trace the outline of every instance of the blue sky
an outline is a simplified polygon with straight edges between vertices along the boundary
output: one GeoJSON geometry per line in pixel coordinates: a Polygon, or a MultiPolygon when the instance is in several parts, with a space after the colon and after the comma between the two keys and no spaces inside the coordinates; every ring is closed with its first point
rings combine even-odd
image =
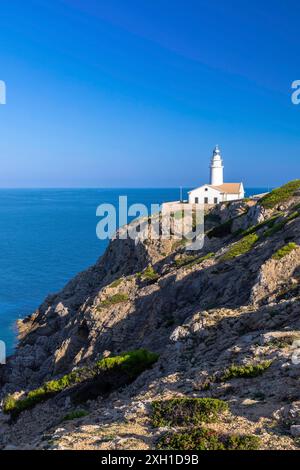
{"type": "Polygon", "coordinates": [[[0,187],[126,187],[195,186],[208,180],[208,161],[215,143],[220,145],[225,163],[225,177],[227,181],[244,181],[246,186],[275,186],[300,175],[300,107],[291,104],[291,82],[300,78],[299,3],[295,0],[242,0],[92,0],[11,0],[1,3],[0,28],[1,59],[0,77],[7,85],[7,104],[0,107],[0,152],[1,158],[0,187]]]}

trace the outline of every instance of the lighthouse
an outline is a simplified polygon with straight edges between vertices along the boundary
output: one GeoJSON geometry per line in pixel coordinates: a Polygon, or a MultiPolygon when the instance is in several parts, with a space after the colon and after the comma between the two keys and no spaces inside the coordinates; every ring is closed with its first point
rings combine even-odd
{"type": "Polygon", "coordinates": [[[220,151],[218,146],[216,146],[213,153],[210,163],[210,184],[205,184],[189,192],[189,204],[197,204],[212,205],[224,202],[243,199],[245,193],[243,183],[224,183],[223,178],[223,162],[220,151]]]}
{"type": "Polygon", "coordinates": [[[213,155],[211,160],[210,169],[210,185],[215,186],[219,186],[223,185],[223,162],[222,160],[220,151],[218,146],[216,146],[213,152],[213,155]]]}

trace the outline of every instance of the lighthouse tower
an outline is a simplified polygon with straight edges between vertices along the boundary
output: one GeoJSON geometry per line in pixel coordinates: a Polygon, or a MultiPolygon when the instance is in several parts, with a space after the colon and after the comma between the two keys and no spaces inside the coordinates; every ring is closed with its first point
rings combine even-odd
{"type": "Polygon", "coordinates": [[[213,186],[218,186],[223,185],[223,162],[221,156],[220,151],[218,146],[216,146],[213,153],[210,166],[210,184],[213,186]]]}

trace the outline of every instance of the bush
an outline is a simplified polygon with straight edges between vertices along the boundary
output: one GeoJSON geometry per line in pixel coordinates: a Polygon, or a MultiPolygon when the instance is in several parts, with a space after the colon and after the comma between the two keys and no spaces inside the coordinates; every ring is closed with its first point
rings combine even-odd
{"type": "Polygon", "coordinates": [[[260,375],[269,368],[273,361],[264,361],[258,364],[240,365],[231,365],[224,373],[221,377],[221,381],[230,380],[236,378],[251,378],[256,377],[260,375]]]}
{"type": "Polygon", "coordinates": [[[175,259],[175,263],[177,267],[181,267],[185,266],[187,267],[191,267],[195,265],[199,264],[206,260],[212,258],[216,254],[211,252],[201,257],[197,256],[187,255],[183,257],[176,260],[175,259]]]}
{"type": "Polygon", "coordinates": [[[69,413],[64,416],[63,421],[68,421],[76,419],[87,416],[89,413],[87,411],[83,410],[76,410],[69,413]]]}
{"type": "Polygon", "coordinates": [[[227,450],[257,450],[260,446],[260,438],[256,436],[250,435],[231,435],[228,439],[226,444],[227,450]]]}
{"type": "Polygon", "coordinates": [[[138,274],[138,277],[143,281],[149,281],[156,282],[159,278],[159,274],[154,270],[153,266],[149,265],[148,266],[143,272],[138,274]]]}
{"type": "Polygon", "coordinates": [[[258,241],[259,237],[255,232],[254,234],[250,234],[244,237],[240,240],[234,244],[232,246],[223,256],[220,257],[221,261],[225,261],[230,260],[236,257],[244,254],[251,250],[254,244],[258,241]]]}
{"type": "Polygon", "coordinates": [[[277,214],[275,215],[269,219],[262,222],[252,227],[250,227],[242,232],[242,235],[245,236],[256,232],[261,229],[265,227],[272,228],[280,216],[282,214],[277,214]]]}
{"type": "Polygon", "coordinates": [[[287,336],[283,336],[276,338],[271,339],[267,344],[269,347],[273,347],[277,348],[282,349],[292,346],[293,342],[296,340],[300,340],[300,339],[298,336],[286,335],[287,336]]]}
{"type": "Polygon", "coordinates": [[[176,398],[163,401],[154,401],[152,404],[152,422],[154,427],[173,426],[179,426],[191,424],[196,425],[203,423],[216,421],[219,415],[229,409],[227,403],[221,400],[210,398],[176,398]]]}
{"type": "Polygon", "coordinates": [[[287,219],[282,219],[284,220],[279,221],[276,223],[270,228],[263,233],[264,237],[269,237],[273,235],[284,228],[284,227],[288,221],[287,219]]]}
{"type": "Polygon", "coordinates": [[[10,395],[9,395],[4,399],[3,408],[3,412],[6,413],[10,413],[16,406],[16,404],[17,400],[10,395]]]}
{"type": "Polygon", "coordinates": [[[196,451],[205,450],[225,450],[225,446],[221,441],[217,432],[207,429],[203,428],[201,429],[196,429],[180,433],[171,433],[164,436],[160,439],[157,445],[157,449],[162,450],[198,450],[196,451]]]}
{"type": "Polygon", "coordinates": [[[30,409],[38,403],[44,401],[62,391],[77,384],[83,383],[84,381],[97,378],[103,373],[110,370],[115,371],[119,373],[126,372],[127,379],[133,379],[156,362],[159,356],[155,353],[150,352],[144,349],[139,349],[116,356],[101,359],[92,366],[80,368],[64,376],[57,380],[53,380],[45,383],[40,387],[29,392],[25,398],[15,399],[9,396],[4,400],[3,412],[16,416],[25,409],[30,409]]]}
{"type": "Polygon", "coordinates": [[[275,189],[261,199],[259,202],[260,205],[267,209],[272,209],[277,205],[282,203],[288,200],[300,187],[300,180],[298,179],[288,183],[284,185],[279,188],[275,189]]]}
{"type": "Polygon", "coordinates": [[[162,437],[157,444],[157,448],[161,450],[192,450],[197,451],[220,450],[257,450],[260,445],[260,441],[259,437],[250,435],[223,435],[214,430],[203,428],[198,429],[193,429],[180,433],[170,433],[162,437]]]}
{"type": "Polygon", "coordinates": [[[124,279],[120,278],[118,279],[117,279],[111,283],[109,287],[114,288],[118,287],[122,282],[122,280],[124,279]]]}
{"type": "Polygon", "coordinates": [[[123,293],[118,293],[100,302],[100,303],[98,307],[99,309],[109,307],[116,304],[128,301],[129,299],[128,295],[123,293]]]}
{"type": "Polygon", "coordinates": [[[279,260],[283,258],[287,255],[294,250],[298,248],[298,246],[296,243],[292,242],[289,243],[278,250],[273,254],[272,258],[276,260],[279,260]]]}
{"type": "Polygon", "coordinates": [[[121,371],[125,371],[132,377],[139,375],[143,371],[148,368],[155,363],[158,359],[159,355],[155,353],[150,352],[144,349],[141,349],[128,352],[118,356],[104,358],[96,362],[96,368],[98,373],[102,371],[108,370],[116,368],[121,371]]]}

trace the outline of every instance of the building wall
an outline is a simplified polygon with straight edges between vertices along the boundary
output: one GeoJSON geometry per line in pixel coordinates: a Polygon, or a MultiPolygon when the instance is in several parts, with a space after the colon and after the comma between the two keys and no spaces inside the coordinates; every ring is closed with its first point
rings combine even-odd
{"type": "Polygon", "coordinates": [[[193,204],[195,203],[204,204],[204,203],[213,204],[218,203],[223,201],[222,196],[220,192],[213,188],[207,186],[203,186],[199,188],[197,188],[189,193],[189,202],[193,204]],[[207,201],[204,199],[207,198],[207,201]]]}
{"type": "Polygon", "coordinates": [[[228,193],[224,195],[224,201],[231,201],[235,200],[242,199],[244,198],[244,194],[243,193],[237,194],[230,194],[228,193]]]}
{"type": "Polygon", "coordinates": [[[227,193],[223,194],[217,190],[208,186],[201,186],[203,187],[197,188],[189,193],[189,203],[210,204],[215,204],[220,202],[231,201],[245,198],[244,197],[244,192],[243,187],[239,194],[233,194],[227,193]]]}

